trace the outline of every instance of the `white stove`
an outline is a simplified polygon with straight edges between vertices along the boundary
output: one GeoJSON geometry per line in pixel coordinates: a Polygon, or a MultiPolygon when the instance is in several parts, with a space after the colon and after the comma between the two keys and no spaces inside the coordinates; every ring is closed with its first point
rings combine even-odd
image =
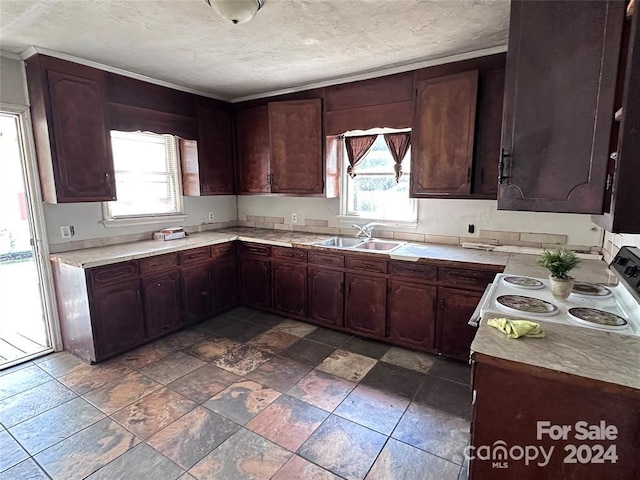
{"type": "Polygon", "coordinates": [[[608,286],[577,282],[569,298],[563,301],[555,299],[551,293],[548,279],[527,277],[499,273],[485,292],[479,305],[479,312],[469,323],[477,325],[477,321],[501,317],[536,321],[542,325],[547,322],[590,328],[625,335],[640,336],[640,250],[633,247],[623,247],[609,267],[616,275],[620,281],[616,286],[608,286]]]}

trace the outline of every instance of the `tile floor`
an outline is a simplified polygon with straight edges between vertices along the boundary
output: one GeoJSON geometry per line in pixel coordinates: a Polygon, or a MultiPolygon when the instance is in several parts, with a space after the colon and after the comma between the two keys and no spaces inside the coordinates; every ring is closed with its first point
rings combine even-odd
{"type": "Polygon", "coordinates": [[[470,400],[469,369],[465,364],[407,350],[242,307],[93,367],[62,351],[0,372],[0,480],[33,479],[71,480],[75,479],[188,480],[225,479],[322,480],[326,479],[409,480],[457,480],[467,478],[462,453],[469,440],[470,400]]]}

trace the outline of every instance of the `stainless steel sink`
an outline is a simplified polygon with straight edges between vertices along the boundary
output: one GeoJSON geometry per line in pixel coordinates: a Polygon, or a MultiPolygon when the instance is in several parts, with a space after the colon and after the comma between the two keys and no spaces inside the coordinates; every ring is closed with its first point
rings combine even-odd
{"type": "Polygon", "coordinates": [[[353,247],[363,242],[363,240],[359,238],[341,237],[334,237],[327,240],[320,242],[315,243],[314,245],[321,246],[343,248],[348,248],[353,247]]]}
{"type": "Polygon", "coordinates": [[[366,241],[352,248],[359,250],[388,251],[394,250],[403,244],[402,242],[398,242],[378,240],[372,240],[366,241]]]}
{"type": "Polygon", "coordinates": [[[403,245],[405,242],[398,242],[382,240],[345,237],[334,237],[327,240],[315,243],[314,245],[319,246],[357,250],[368,251],[389,252],[403,245]]]}

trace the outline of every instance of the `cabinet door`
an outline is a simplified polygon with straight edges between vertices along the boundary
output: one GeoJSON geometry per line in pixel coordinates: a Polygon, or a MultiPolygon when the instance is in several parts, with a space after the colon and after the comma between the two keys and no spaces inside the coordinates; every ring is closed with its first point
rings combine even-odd
{"type": "Polygon", "coordinates": [[[51,147],[54,166],[54,177],[58,202],[77,202],[110,201],[115,199],[115,183],[113,179],[113,162],[111,152],[110,132],[107,123],[105,96],[102,83],[97,80],[84,78],[48,70],[47,75],[51,104],[50,113],[52,117],[50,138],[53,143],[51,147]]]}
{"type": "Polygon", "coordinates": [[[329,326],[338,326],[342,327],[344,323],[344,272],[314,267],[310,266],[308,270],[308,307],[309,317],[312,321],[329,326]]]}
{"type": "Polygon", "coordinates": [[[443,355],[462,360],[468,360],[470,352],[470,347],[477,329],[467,324],[483,294],[476,292],[446,288],[438,288],[438,307],[436,336],[437,334],[437,350],[443,355]]]}
{"type": "Polygon", "coordinates": [[[210,286],[210,262],[190,266],[182,268],[182,286],[183,298],[184,320],[187,323],[192,323],[207,317],[211,312],[211,306],[212,304],[210,286]]]}
{"type": "Polygon", "coordinates": [[[234,174],[232,148],[232,133],[231,118],[228,112],[219,109],[208,107],[200,107],[198,114],[199,127],[198,150],[198,155],[200,190],[200,195],[234,194],[234,174]]]}
{"type": "Polygon", "coordinates": [[[383,278],[365,275],[346,273],[346,326],[352,330],[374,336],[381,337],[385,336],[387,280],[383,278]]]}
{"type": "Polygon", "coordinates": [[[144,298],[146,333],[147,337],[154,337],[175,329],[181,325],[181,294],[180,273],[179,269],[161,274],[146,277],[142,279],[144,298]]]}
{"type": "Polygon", "coordinates": [[[625,3],[614,1],[572,1],[536,2],[513,0],[511,4],[509,43],[505,84],[505,102],[502,147],[507,156],[502,159],[501,175],[505,177],[499,187],[498,209],[585,213],[598,213],[602,211],[615,88],[615,81],[625,3]]]}
{"type": "Polygon", "coordinates": [[[90,303],[91,317],[94,328],[96,357],[96,361],[136,347],[144,342],[145,336],[143,305],[139,281],[135,280],[93,289],[90,294],[90,303]]]}
{"type": "Polygon", "coordinates": [[[307,303],[307,269],[306,265],[288,263],[272,262],[272,269],[273,293],[273,306],[275,310],[298,317],[306,317],[307,303]]]}
{"type": "Polygon", "coordinates": [[[211,279],[214,295],[214,312],[220,312],[230,309],[238,304],[238,280],[236,255],[226,255],[213,261],[211,279]]]}
{"type": "Polygon", "coordinates": [[[235,120],[236,136],[236,149],[238,168],[238,193],[270,193],[270,154],[268,112],[266,105],[236,112],[235,120]]]}
{"type": "Polygon", "coordinates": [[[271,308],[272,304],[271,297],[271,268],[269,259],[246,255],[242,255],[240,261],[241,292],[242,304],[252,306],[259,308],[271,308]]]}
{"type": "Polygon", "coordinates": [[[268,103],[271,156],[271,192],[276,193],[307,194],[319,194],[323,193],[322,116],[322,107],[320,99],[308,100],[268,103]]]}
{"type": "Polygon", "coordinates": [[[390,281],[389,307],[388,316],[390,341],[411,347],[429,351],[435,351],[435,324],[437,287],[422,285],[394,279],[390,281]]]}
{"type": "Polygon", "coordinates": [[[475,70],[454,75],[421,81],[418,85],[412,140],[410,191],[411,197],[425,197],[436,194],[469,194],[471,187],[471,169],[473,156],[478,75],[479,71],[475,70]]]}

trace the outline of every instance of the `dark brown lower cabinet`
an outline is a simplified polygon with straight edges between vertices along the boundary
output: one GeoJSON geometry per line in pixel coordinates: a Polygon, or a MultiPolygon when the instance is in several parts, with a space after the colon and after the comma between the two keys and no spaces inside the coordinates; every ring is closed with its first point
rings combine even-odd
{"type": "Polygon", "coordinates": [[[271,286],[271,263],[270,259],[251,255],[241,255],[240,260],[241,296],[242,304],[259,308],[265,308],[269,309],[272,307],[271,286]]]}
{"type": "Polygon", "coordinates": [[[144,300],[146,337],[155,337],[176,329],[180,327],[181,323],[181,310],[182,304],[181,277],[179,270],[165,272],[142,278],[142,284],[144,300]]]}
{"type": "Polygon", "coordinates": [[[324,325],[342,327],[344,324],[344,288],[345,276],[344,272],[310,266],[308,269],[308,316],[311,321],[324,325]]]}
{"type": "Polygon", "coordinates": [[[377,337],[385,337],[386,331],[387,287],[387,277],[378,277],[370,275],[346,273],[346,286],[345,315],[346,327],[354,331],[377,337]]]}
{"type": "Polygon", "coordinates": [[[134,280],[93,289],[90,293],[89,303],[94,332],[95,354],[97,360],[102,359],[133,348],[141,344],[145,340],[144,319],[144,310],[142,298],[141,285],[139,280],[134,280]]]}
{"type": "Polygon", "coordinates": [[[213,261],[210,278],[213,288],[213,312],[216,313],[230,309],[238,304],[238,272],[237,262],[235,254],[229,254],[213,261]]]}
{"type": "Polygon", "coordinates": [[[307,269],[306,264],[299,264],[273,261],[271,266],[272,270],[273,294],[273,308],[277,311],[297,317],[305,318],[307,309],[307,269]]]}
{"type": "Polygon", "coordinates": [[[190,324],[205,318],[211,313],[212,309],[211,291],[210,284],[210,262],[202,262],[204,263],[183,267],[182,272],[183,315],[184,323],[190,324]]]}
{"type": "Polygon", "coordinates": [[[468,361],[470,350],[470,346],[476,333],[476,329],[467,324],[482,296],[480,292],[440,287],[438,293],[437,332],[436,330],[438,348],[439,352],[444,355],[462,360],[468,361]]]}
{"type": "Polygon", "coordinates": [[[390,279],[388,319],[389,327],[389,340],[394,343],[431,352],[435,351],[436,305],[437,287],[419,284],[400,280],[390,279]]]}

